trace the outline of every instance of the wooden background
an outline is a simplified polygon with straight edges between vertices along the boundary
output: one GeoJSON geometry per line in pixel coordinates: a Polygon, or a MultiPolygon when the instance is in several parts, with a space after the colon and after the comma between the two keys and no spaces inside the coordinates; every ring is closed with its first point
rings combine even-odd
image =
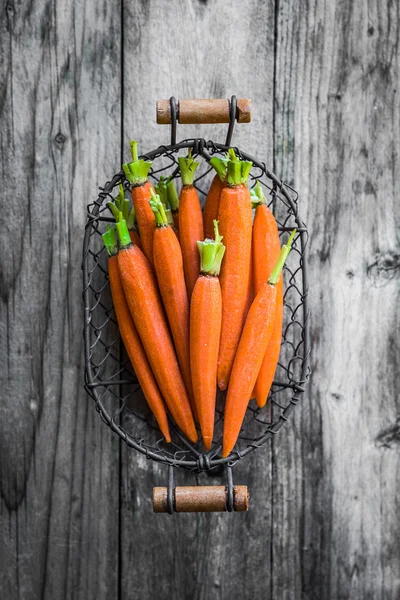
{"type": "MultiPolygon", "coordinates": [[[[400,597],[400,552],[399,287],[400,137],[399,0],[241,0],[130,0],[40,1],[2,0],[0,18],[1,81],[0,85],[2,197],[0,271],[1,398],[0,409],[0,586],[2,600],[26,599],[232,599],[395,599],[400,597]],[[168,128],[155,125],[155,99],[170,97],[230,97],[232,93],[253,98],[254,123],[236,127],[235,142],[264,159],[269,167],[300,191],[301,212],[311,231],[309,249],[312,356],[313,375],[301,408],[271,444],[235,468],[235,482],[249,484],[252,508],[248,514],[196,515],[152,515],[151,486],[165,483],[167,471],[124,447],[100,420],[83,389],[81,271],[81,246],[86,204],[95,198],[96,190],[128,156],[128,141],[133,135],[147,151],[168,138],[168,128]]],[[[223,140],[225,126],[184,127],[178,129],[178,137],[197,135],[223,140]]]]}

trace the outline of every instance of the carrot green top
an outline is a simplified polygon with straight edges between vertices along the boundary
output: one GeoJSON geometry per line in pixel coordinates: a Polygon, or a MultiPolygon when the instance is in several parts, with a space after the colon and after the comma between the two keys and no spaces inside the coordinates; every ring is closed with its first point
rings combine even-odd
{"type": "Polygon", "coordinates": [[[116,222],[116,226],[118,235],[120,242],[120,248],[123,249],[128,247],[132,245],[126,221],[123,218],[122,212],[120,212],[118,221],[116,222]]]}
{"type": "Polygon", "coordinates": [[[157,227],[169,227],[169,222],[168,217],[166,213],[166,209],[164,205],[161,201],[160,196],[155,194],[153,190],[151,192],[151,198],[149,199],[149,203],[155,216],[156,224],[157,227]]]}
{"type": "Polygon", "coordinates": [[[133,205],[131,209],[129,209],[130,205],[129,200],[125,198],[124,193],[124,188],[122,184],[119,184],[119,192],[113,202],[108,202],[107,206],[112,213],[116,221],[120,220],[119,219],[119,213],[122,212],[123,216],[127,223],[128,230],[134,229],[135,223],[135,213],[133,205]]]}
{"type": "Polygon", "coordinates": [[[294,237],[296,233],[296,229],[294,229],[291,234],[286,244],[282,246],[281,253],[268,281],[269,285],[275,285],[278,283],[280,275],[288,255],[291,249],[291,245],[294,237]]]}
{"type": "Polygon", "coordinates": [[[184,186],[192,186],[194,178],[194,173],[197,168],[199,163],[194,160],[191,155],[191,149],[188,149],[188,157],[179,157],[178,161],[181,173],[182,181],[184,186]]]}
{"type": "Polygon", "coordinates": [[[254,207],[255,209],[258,205],[263,204],[267,204],[267,199],[265,198],[261,184],[259,180],[257,180],[256,185],[250,191],[250,195],[253,209],[254,207]]]}
{"type": "Polygon", "coordinates": [[[219,235],[218,226],[218,221],[214,220],[215,241],[207,238],[203,241],[198,241],[197,244],[200,255],[200,262],[201,260],[200,269],[201,273],[205,275],[218,276],[220,271],[222,261],[225,251],[225,247],[222,243],[223,237],[219,235]]]}
{"type": "Polygon", "coordinates": [[[135,141],[131,141],[130,144],[132,158],[132,162],[128,163],[124,163],[122,166],[123,170],[128,181],[135,187],[143,185],[147,180],[149,171],[152,165],[151,161],[146,161],[142,159],[138,160],[138,143],[135,141]]]}
{"type": "Polygon", "coordinates": [[[154,186],[157,193],[160,198],[161,201],[164,205],[166,208],[168,205],[167,182],[165,178],[161,176],[159,182],[154,186]]]}
{"type": "Polygon", "coordinates": [[[173,212],[177,211],[179,208],[179,198],[174,181],[168,177],[166,186],[167,188],[167,192],[168,202],[170,207],[173,212]]]}
{"type": "Polygon", "coordinates": [[[214,156],[210,159],[210,163],[220,178],[224,183],[227,171],[227,163],[229,159],[228,156],[222,157],[224,158],[214,156]]]}
{"type": "Polygon", "coordinates": [[[222,181],[226,182],[230,187],[238,186],[242,184],[246,184],[252,165],[252,161],[242,161],[237,157],[233,148],[230,148],[226,158],[213,157],[210,161],[210,163],[214,168],[222,181]]]}
{"type": "Polygon", "coordinates": [[[102,236],[105,247],[109,256],[115,256],[118,252],[118,247],[116,233],[115,228],[108,225],[106,232],[102,236]]]}

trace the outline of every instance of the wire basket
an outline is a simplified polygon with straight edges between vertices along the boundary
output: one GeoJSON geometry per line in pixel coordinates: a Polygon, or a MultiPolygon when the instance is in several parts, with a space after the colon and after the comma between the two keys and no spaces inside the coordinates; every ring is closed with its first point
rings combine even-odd
{"type": "MultiPolygon", "coordinates": [[[[273,385],[266,406],[261,409],[256,406],[254,399],[250,402],[237,444],[229,457],[221,458],[224,393],[218,391],[213,444],[211,450],[203,453],[201,442],[194,446],[170,423],[172,443],[166,444],[154,418],[144,399],[120,339],[110,292],[107,267],[107,255],[101,236],[108,223],[114,222],[105,204],[116,195],[112,192],[122,182],[127,191],[131,188],[123,172],[119,172],[101,188],[97,200],[87,206],[87,219],[83,247],[85,374],[85,387],[102,419],[127,445],[142,453],[148,458],[170,466],[189,469],[194,472],[207,471],[212,472],[224,466],[229,468],[228,478],[231,482],[231,467],[238,461],[262,446],[265,442],[280,430],[300,401],[310,374],[307,294],[308,290],[305,256],[308,237],[307,229],[299,214],[297,192],[270,172],[263,163],[233,146],[240,159],[253,161],[248,187],[253,187],[258,178],[275,216],[283,244],[292,228],[298,229],[291,252],[284,268],[284,320],[281,353],[273,385]]],[[[160,147],[140,157],[153,162],[148,179],[155,184],[161,175],[179,177],[178,157],[182,150],[192,149],[193,155],[200,163],[194,184],[201,200],[205,199],[213,171],[208,162],[212,156],[225,154],[230,145],[233,127],[231,118],[226,144],[220,144],[198,138],[175,142],[176,120],[172,127],[172,144],[160,147]]]]}

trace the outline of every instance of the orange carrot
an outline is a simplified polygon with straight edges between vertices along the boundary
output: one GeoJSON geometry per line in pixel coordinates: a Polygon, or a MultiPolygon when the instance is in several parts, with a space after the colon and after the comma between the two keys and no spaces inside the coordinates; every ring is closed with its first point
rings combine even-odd
{"type": "Polygon", "coordinates": [[[126,177],[132,185],[132,200],[136,215],[143,251],[151,266],[153,266],[153,236],[155,228],[155,220],[150,206],[148,202],[151,192],[152,186],[147,178],[152,164],[150,161],[140,160],[138,158],[137,141],[131,141],[130,143],[132,158],[132,162],[123,164],[123,169],[126,177]]]}
{"type": "Polygon", "coordinates": [[[267,347],[273,331],[276,309],[276,303],[277,283],[296,231],[294,230],[287,243],[283,247],[278,261],[268,281],[260,289],[250,308],[241,337],[233,367],[226,400],[224,420],[223,447],[222,457],[228,457],[236,443],[245,414],[249,398],[254,385],[267,347]]]}
{"type": "Polygon", "coordinates": [[[183,184],[180,194],[179,207],[179,233],[182,252],[186,286],[188,291],[189,301],[200,270],[200,260],[196,242],[204,239],[202,211],[197,192],[193,184],[194,173],[199,163],[194,161],[191,157],[191,151],[189,151],[187,158],[178,158],[183,184]]]}
{"type": "MultiPolygon", "coordinates": [[[[214,177],[208,192],[203,211],[204,234],[206,238],[212,238],[214,225],[212,224],[218,217],[218,213],[221,193],[225,186],[224,182],[217,173],[214,177]]],[[[209,162],[218,160],[215,157],[209,162]]]]}
{"type": "Polygon", "coordinates": [[[201,273],[196,282],[191,299],[190,324],[190,360],[194,393],[205,449],[209,450],[212,445],[216,396],[216,382],[222,311],[222,299],[218,275],[225,248],[221,242],[222,238],[219,234],[217,221],[214,221],[215,227],[215,241],[208,239],[198,242],[201,261],[201,273]]]}
{"type": "Polygon", "coordinates": [[[181,248],[174,232],[168,223],[165,208],[158,195],[152,194],[150,204],[155,217],[157,226],[153,238],[153,252],[155,271],[160,291],[168,319],[180,368],[192,409],[195,414],[195,405],[193,395],[190,369],[189,344],[189,303],[184,274],[181,248]]]}
{"type": "MultiPolygon", "coordinates": [[[[275,218],[267,205],[260,183],[258,181],[252,193],[252,199],[256,206],[256,210],[253,229],[253,265],[255,294],[261,287],[269,278],[280,253],[280,242],[278,229],[275,218]]],[[[254,387],[253,394],[259,407],[265,406],[274,377],[279,357],[282,337],[283,302],[283,278],[281,277],[277,285],[276,310],[274,328],[254,387]]]]}
{"type": "Polygon", "coordinates": [[[125,296],[119,273],[117,254],[118,250],[115,229],[110,229],[102,236],[109,255],[108,264],[108,270],[112,297],[120,334],[139,383],[146,399],[157,421],[161,431],[167,442],[171,441],[167,417],[166,408],[153,374],[150,365],[131,316],[125,296]]]}
{"type": "Polygon", "coordinates": [[[222,266],[220,279],[222,296],[222,322],[218,372],[218,387],[223,391],[228,385],[231,371],[237,348],[244,323],[250,273],[252,222],[252,211],[249,192],[245,184],[253,163],[238,160],[233,150],[229,150],[230,159],[227,164],[226,187],[222,190],[219,207],[219,224],[221,235],[223,235],[226,248],[226,255],[222,266]]]}
{"type": "Polygon", "coordinates": [[[122,184],[119,184],[119,192],[117,196],[114,200],[114,202],[108,202],[107,205],[109,209],[112,213],[116,221],[118,220],[119,216],[119,212],[122,212],[123,216],[126,221],[132,243],[135,243],[141,250],[142,248],[141,241],[137,232],[135,228],[135,211],[133,205],[129,212],[129,200],[125,199],[124,188],[122,184]]]}
{"type": "Polygon", "coordinates": [[[134,322],[142,342],[155,377],[168,408],[177,425],[193,443],[197,440],[197,434],[194,423],[191,408],[168,329],[154,275],[147,259],[137,246],[131,243],[125,220],[122,219],[117,225],[121,248],[118,254],[118,265],[127,302],[134,322]]]}

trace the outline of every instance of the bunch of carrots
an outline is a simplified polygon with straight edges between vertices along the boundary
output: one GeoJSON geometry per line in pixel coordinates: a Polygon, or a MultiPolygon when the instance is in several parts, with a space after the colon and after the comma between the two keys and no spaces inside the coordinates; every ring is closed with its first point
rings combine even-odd
{"type": "Polygon", "coordinates": [[[214,419],[217,389],[226,390],[222,456],[227,457],[235,446],[250,398],[255,398],[260,408],[266,403],[278,362],[282,334],[283,288],[281,273],[295,233],[281,249],[276,221],[268,206],[259,181],[250,192],[246,184],[253,163],[239,160],[232,148],[224,158],[213,157],[210,162],[216,172],[208,193],[203,211],[193,182],[198,163],[190,155],[178,159],[182,182],[180,194],[176,190],[174,180],[161,178],[154,189],[148,179],[152,162],[138,158],[137,141],[131,143],[132,161],[122,166],[131,188],[132,204],[126,199],[122,183],[116,199],[107,205],[115,219],[115,226],[109,227],[102,237],[108,253],[108,267],[111,291],[120,333],[141,388],[167,442],[171,441],[167,413],[193,444],[199,439],[195,422],[199,423],[205,450],[211,449],[214,432],[214,419]]]}

